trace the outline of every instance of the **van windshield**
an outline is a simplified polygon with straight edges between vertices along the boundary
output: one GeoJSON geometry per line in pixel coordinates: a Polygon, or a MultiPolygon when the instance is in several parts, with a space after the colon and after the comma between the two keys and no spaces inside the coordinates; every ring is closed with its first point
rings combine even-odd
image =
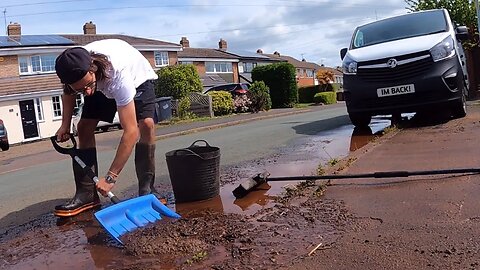
{"type": "Polygon", "coordinates": [[[402,16],[387,19],[371,23],[357,28],[355,32],[352,44],[352,48],[358,48],[372,45],[390,41],[413,37],[442,32],[446,32],[448,28],[445,15],[441,9],[432,11],[413,13],[402,16]]]}

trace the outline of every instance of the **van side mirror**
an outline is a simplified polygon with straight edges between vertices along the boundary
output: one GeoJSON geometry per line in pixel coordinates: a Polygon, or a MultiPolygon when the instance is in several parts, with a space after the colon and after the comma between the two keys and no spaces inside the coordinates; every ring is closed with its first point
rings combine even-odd
{"type": "Polygon", "coordinates": [[[342,48],[340,51],[341,60],[343,60],[348,50],[347,48],[342,48]]]}
{"type": "Polygon", "coordinates": [[[458,40],[464,41],[468,39],[469,37],[468,28],[465,26],[458,26],[456,29],[456,36],[458,40]]]}

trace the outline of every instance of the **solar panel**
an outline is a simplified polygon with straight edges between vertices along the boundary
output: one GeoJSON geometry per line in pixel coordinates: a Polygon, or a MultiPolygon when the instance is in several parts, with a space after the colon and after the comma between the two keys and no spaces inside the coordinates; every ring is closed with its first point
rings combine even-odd
{"type": "Polygon", "coordinates": [[[234,54],[241,57],[245,57],[262,58],[269,59],[269,57],[253,52],[238,50],[227,50],[227,52],[234,54]]]}
{"type": "Polygon", "coordinates": [[[73,41],[64,37],[57,35],[22,35],[20,36],[0,36],[0,48],[19,47],[26,47],[46,45],[73,45],[74,43],[73,41]]]}

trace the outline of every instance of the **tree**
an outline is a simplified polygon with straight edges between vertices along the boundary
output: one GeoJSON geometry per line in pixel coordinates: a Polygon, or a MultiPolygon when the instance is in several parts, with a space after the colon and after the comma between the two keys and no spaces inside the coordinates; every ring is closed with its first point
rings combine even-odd
{"type": "Polygon", "coordinates": [[[156,95],[159,96],[170,96],[174,99],[180,99],[188,96],[190,92],[202,92],[202,84],[199,76],[194,66],[192,65],[177,65],[175,66],[168,66],[160,69],[157,73],[159,77],[157,82],[156,95]]]}
{"type": "Polygon", "coordinates": [[[321,87],[321,92],[323,92],[327,90],[329,84],[331,84],[334,80],[334,74],[333,72],[326,69],[321,69],[317,72],[316,77],[317,79],[319,84],[321,87]]]}
{"type": "Polygon", "coordinates": [[[478,39],[478,31],[476,13],[476,9],[474,1],[468,0],[405,0],[407,5],[407,9],[411,11],[416,11],[434,9],[438,9],[442,8],[447,9],[450,14],[451,19],[457,24],[466,26],[469,28],[470,38],[468,42],[464,44],[467,49],[471,48],[472,46],[476,46],[478,39]]]}

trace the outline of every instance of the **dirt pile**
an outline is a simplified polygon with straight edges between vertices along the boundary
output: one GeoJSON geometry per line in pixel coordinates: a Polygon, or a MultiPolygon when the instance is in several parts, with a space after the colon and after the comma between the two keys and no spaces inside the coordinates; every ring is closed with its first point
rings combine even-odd
{"type": "MultiPolygon", "coordinates": [[[[330,246],[353,219],[339,202],[332,200],[326,200],[318,196],[305,196],[298,191],[293,197],[285,197],[274,207],[264,209],[250,216],[209,212],[194,212],[184,215],[181,219],[158,223],[152,226],[139,229],[123,238],[127,252],[145,263],[141,266],[147,268],[162,265],[168,260],[168,264],[175,268],[204,269],[208,268],[217,269],[273,269],[307,256],[309,252],[322,242],[322,249],[330,246]]],[[[303,192],[308,193],[306,188],[303,192]]]]}

